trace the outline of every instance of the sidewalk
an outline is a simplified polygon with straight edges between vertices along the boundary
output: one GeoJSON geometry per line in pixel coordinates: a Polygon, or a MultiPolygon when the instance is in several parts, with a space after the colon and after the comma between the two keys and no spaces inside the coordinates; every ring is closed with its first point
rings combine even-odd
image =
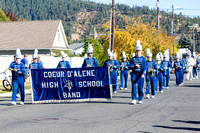
{"type": "MultiPolygon", "coordinates": [[[[8,92],[6,93],[0,94],[0,97],[12,97],[12,92],[8,92]]],[[[25,90],[25,94],[31,94],[30,90],[25,90]]]]}

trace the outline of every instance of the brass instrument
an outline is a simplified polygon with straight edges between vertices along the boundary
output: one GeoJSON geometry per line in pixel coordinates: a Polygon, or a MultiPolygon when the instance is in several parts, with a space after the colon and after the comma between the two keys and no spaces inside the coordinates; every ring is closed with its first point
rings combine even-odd
{"type": "Polygon", "coordinates": [[[119,67],[121,67],[121,71],[124,71],[124,66],[126,65],[122,62],[121,66],[119,67]]]}
{"type": "Polygon", "coordinates": [[[152,70],[151,78],[152,77],[154,77],[153,72],[152,70]]]}

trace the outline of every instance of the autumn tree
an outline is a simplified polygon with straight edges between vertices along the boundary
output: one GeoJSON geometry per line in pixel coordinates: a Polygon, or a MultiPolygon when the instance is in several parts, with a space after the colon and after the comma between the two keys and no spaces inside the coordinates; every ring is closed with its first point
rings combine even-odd
{"type": "MultiPolygon", "coordinates": [[[[157,30],[155,27],[156,23],[152,22],[149,24],[144,24],[141,20],[140,18],[133,18],[130,23],[127,20],[124,28],[119,28],[117,27],[115,31],[115,39],[114,52],[116,52],[118,56],[117,57],[117,61],[121,61],[122,50],[123,51],[125,51],[129,61],[132,57],[132,53],[135,52],[136,42],[138,40],[140,40],[142,47],[143,45],[143,50],[142,55],[146,57],[146,49],[149,48],[153,55],[154,60],[155,58],[157,53],[160,52],[164,53],[165,50],[169,49],[170,55],[172,55],[173,48],[174,44],[174,40],[175,38],[171,36],[168,36],[167,33],[162,30],[163,29],[157,30]]],[[[104,45],[104,55],[107,55],[106,52],[109,47],[109,41],[110,37],[106,35],[102,36],[101,36],[100,40],[104,45]]],[[[108,30],[110,28],[109,23],[104,24],[103,27],[104,28],[108,30]]],[[[176,47],[178,46],[176,44],[175,46],[175,52],[178,51],[176,47]]],[[[110,32],[106,33],[109,34],[109,33],[110,32]]]]}

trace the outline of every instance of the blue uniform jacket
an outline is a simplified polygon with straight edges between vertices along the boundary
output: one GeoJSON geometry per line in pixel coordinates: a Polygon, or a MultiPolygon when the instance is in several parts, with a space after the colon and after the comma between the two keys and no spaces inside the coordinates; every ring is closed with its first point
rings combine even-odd
{"type": "Polygon", "coordinates": [[[118,67],[119,69],[119,64],[117,60],[107,60],[105,61],[103,66],[108,66],[106,67],[112,66],[113,70],[114,73],[116,71],[117,72],[118,67]]]}
{"type": "Polygon", "coordinates": [[[82,67],[87,67],[89,65],[92,67],[98,67],[98,63],[96,59],[97,58],[88,58],[84,59],[84,61],[82,65],[82,67]]]}
{"type": "Polygon", "coordinates": [[[58,64],[57,68],[61,68],[62,67],[67,68],[71,68],[71,67],[68,61],[60,61],[58,64]]]}
{"type": "Polygon", "coordinates": [[[172,69],[172,65],[170,61],[162,61],[163,67],[167,67],[167,71],[169,71],[169,69],[172,69]]]}
{"type": "Polygon", "coordinates": [[[180,71],[183,67],[183,65],[181,61],[175,61],[174,63],[174,67],[176,71],[180,71]],[[177,67],[178,67],[178,68],[177,69],[177,67]]]}
{"type": "MultiPolygon", "coordinates": [[[[20,61],[25,65],[25,63],[28,67],[28,60],[24,58],[20,61]]],[[[26,71],[27,70],[29,69],[25,67],[26,71]]]]}
{"type": "MultiPolygon", "coordinates": [[[[122,66],[122,63],[124,63],[124,68],[123,68],[125,70],[129,70],[129,62],[125,61],[123,61],[119,63],[121,64],[119,65],[122,66]]],[[[121,70],[122,68],[120,67],[121,70]]]]}
{"type": "Polygon", "coordinates": [[[132,69],[132,74],[136,73],[137,74],[141,74],[142,76],[142,74],[146,75],[147,69],[146,61],[145,57],[141,56],[139,57],[135,56],[137,57],[133,57],[130,61],[129,66],[130,69],[132,69]],[[138,63],[140,66],[138,69],[136,66],[138,63]]]}
{"type": "Polygon", "coordinates": [[[158,64],[156,62],[156,75],[159,75],[157,74],[162,73],[163,75],[164,71],[164,67],[162,63],[158,64]]]}
{"type": "Polygon", "coordinates": [[[13,79],[11,80],[16,80],[20,78],[21,79],[22,78],[23,79],[24,78],[25,70],[25,65],[22,63],[16,64],[18,63],[13,62],[15,63],[11,63],[11,67],[9,68],[16,69],[18,70],[16,71],[12,70],[12,77],[13,79]]]}
{"type": "Polygon", "coordinates": [[[152,69],[153,71],[153,75],[155,76],[156,69],[157,67],[156,62],[152,61],[147,61],[147,75],[148,73],[148,69],[152,69]]]}
{"type": "Polygon", "coordinates": [[[40,63],[36,63],[32,62],[34,63],[29,64],[29,69],[42,69],[42,67],[40,63]]]}

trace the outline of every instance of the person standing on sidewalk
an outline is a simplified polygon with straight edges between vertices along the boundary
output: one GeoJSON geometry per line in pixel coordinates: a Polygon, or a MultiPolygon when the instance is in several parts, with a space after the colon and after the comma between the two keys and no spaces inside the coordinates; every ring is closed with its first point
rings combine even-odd
{"type": "Polygon", "coordinates": [[[12,105],[16,105],[16,96],[18,85],[20,89],[21,99],[20,105],[23,105],[24,103],[24,96],[25,98],[24,89],[24,78],[25,70],[25,66],[21,61],[21,53],[19,49],[17,49],[16,52],[16,63],[13,63],[11,67],[13,76],[11,77],[13,77],[12,82],[13,80],[12,84],[13,88],[12,97],[12,99],[10,104],[12,105]]]}
{"type": "Polygon", "coordinates": [[[142,54],[142,45],[141,45],[139,40],[137,40],[136,45],[136,56],[131,59],[129,64],[129,68],[132,69],[131,75],[132,89],[132,102],[130,103],[135,104],[137,99],[140,101],[137,103],[142,104],[142,102],[144,94],[143,90],[144,84],[144,80],[147,70],[146,61],[145,57],[144,57],[140,54],[142,54]],[[138,98],[137,97],[137,92],[138,94],[138,98]],[[138,89],[138,92],[137,91],[138,89]]]}

